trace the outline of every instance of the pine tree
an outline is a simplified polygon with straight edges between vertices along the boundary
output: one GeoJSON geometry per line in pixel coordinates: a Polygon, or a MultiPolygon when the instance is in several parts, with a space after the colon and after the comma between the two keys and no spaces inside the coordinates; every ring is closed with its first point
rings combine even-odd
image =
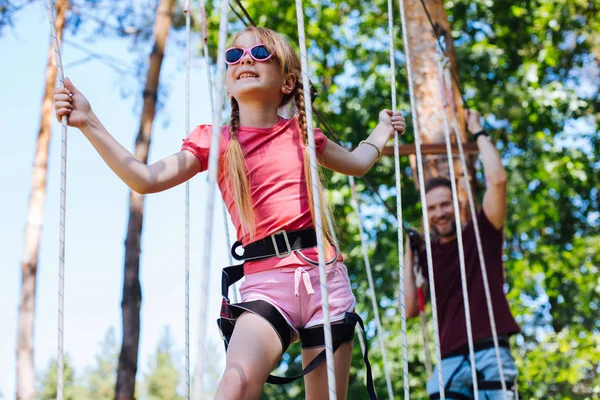
{"type": "MultiPolygon", "coordinates": [[[[90,398],[86,390],[81,384],[77,382],[75,372],[68,357],[65,357],[64,364],[64,400],[74,400],[86,398],[90,398]]],[[[39,390],[39,400],[55,400],[57,397],[57,363],[56,359],[52,359],[43,375],[43,376],[39,390]]]]}
{"type": "Polygon", "coordinates": [[[111,327],[107,332],[103,340],[100,344],[101,348],[100,352],[96,355],[96,362],[93,368],[89,370],[86,381],[86,385],[90,393],[88,398],[91,400],[110,400],[114,399],[114,395],[116,380],[118,353],[118,348],[114,328],[111,327]]]}
{"type": "Polygon", "coordinates": [[[160,340],[155,353],[152,357],[149,363],[149,371],[145,376],[144,389],[147,400],[181,400],[184,398],[177,394],[177,387],[180,381],[180,372],[174,364],[173,360],[174,354],[171,336],[169,328],[165,328],[164,332],[160,340]]]}

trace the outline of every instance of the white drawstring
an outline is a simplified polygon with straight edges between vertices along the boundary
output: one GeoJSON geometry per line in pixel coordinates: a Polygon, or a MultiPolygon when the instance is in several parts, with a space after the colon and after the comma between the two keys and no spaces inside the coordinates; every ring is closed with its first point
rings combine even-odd
{"type": "Polygon", "coordinates": [[[299,267],[295,270],[294,277],[295,296],[299,296],[300,279],[304,280],[304,285],[308,294],[310,295],[314,294],[314,290],[311,282],[309,273],[302,267],[299,267]]]}

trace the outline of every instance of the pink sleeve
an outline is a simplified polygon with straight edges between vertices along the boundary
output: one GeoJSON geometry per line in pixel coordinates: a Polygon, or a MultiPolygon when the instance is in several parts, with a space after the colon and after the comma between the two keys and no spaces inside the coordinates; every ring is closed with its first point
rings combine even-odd
{"type": "Polygon", "coordinates": [[[314,129],[316,153],[321,153],[324,149],[326,144],[327,144],[328,139],[324,134],[321,129],[317,128],[314,129]]]}
{"type": "Polygon", "coordinates": [[[199,125],[184,139],[181,150],[185,150],[190,152],[200,161],[200,172],[207,170],[208,166],[208,158],[212,129],[212,125],[199,125]]]}

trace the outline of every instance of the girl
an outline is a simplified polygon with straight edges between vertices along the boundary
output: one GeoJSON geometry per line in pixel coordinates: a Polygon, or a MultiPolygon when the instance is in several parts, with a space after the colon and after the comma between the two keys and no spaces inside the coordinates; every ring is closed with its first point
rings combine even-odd
{"type": "MultiPolygon", "coordinates": [[[[301,330],[323,325],[319,285],[319,270],[309,261],[318,259],[315,244],[291,251],[289,246],[281,246],[283,236],[312,231],[314,236],[310,176],[308,169],[307,128],[300,58],[283,36],[265,28],[250,27],[236,34],[224,56],[228,65],[226,82],[231,104],[231,122],[221,130],[218,184],[237,232],[237,238],[247,252],[257,243],[268,243],[272,240],[278,255],[244,263],[245,280],[240,290],[244,304],[260,301],[274,309],[287,322],[291,342],[297,339],[301,330]],[[278,110],[292,101],[296,102],[297,116],[289,120],[278,116],[278,110]]],[[[64,88],[55,89],[55,106],[57,119],[67,114],[69,125],[80,129],[113,171],[133,190],[143,194],[163,191],[184,182],[207,168],[211,126],[199,125],[183,142],[181,151],[150,165],[140,162],[107,132],[81,92],[67,79],[64,88]]],[[[226,367],[217,390],[216,399],[258,399],[271,370],[276,366],[287,346],[280,334],[266,318],[255,312],[242,312],[235,321],[235,328],[228,344],[226,367]]],[[[406,125],[401,113],[384,110],[379,114],[379,123],[370,136],[351,152],[328,140],[320,130],[315,129],[315,139],[320,165],[340,173],[359,176],[367,172],[381,156],[381,150],[395,130],[403,134],[406,125]]],[[[356,306],[346,269],[340,256],[333,256],[334,251],[328,251],[329,258],[338,257],[327,266],[331,322],[340,321],[356,306]]],[[[353,345],[349,342],[341,345],[335,353],[335,365],[338,399],[346,399],[353,345]]],[[[328,395],[325,363],[305,377],[306,399],[321,399],[328,395]]],[[[303,365],[307,365],[323,348],[302,348],[303,365]]]]}

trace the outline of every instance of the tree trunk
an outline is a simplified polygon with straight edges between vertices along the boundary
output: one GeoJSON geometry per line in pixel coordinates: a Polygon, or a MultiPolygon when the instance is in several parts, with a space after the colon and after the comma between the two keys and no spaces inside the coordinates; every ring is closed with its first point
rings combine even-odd
{"type": "MultiPolygon", "coordinates": [[[[143,220],[144,195],[130,191],[130,211],[126,241],[122,306],[123,337],[118,369],[115,398],[119,400],[129,400],[134,399],[137,368],[140,328],[140,311],[142,298],[139,277],[139,259],[141,250],[140,246],[143,220]]],[[[145,89],[143,93],[144,100],[140,126],[135,145],[135,157],[143,162],[147,163],[153,123],[155,115],[160,73],[168,34],[172,21],[172,11],[175,0],[160,0],[158,5],[153,33],[154,43],[150,58],[145,89]]]]}
{"type": "MultiPolygon", "coordinates": [[[[48,153],[51,134],[51,128],[54,117],[53,106],[53,93],[56,82],[57,72],[54,54],[53,40],[51,40],[48,53],[45,88],[42,106],[40,127],[38,133],[33,170],[32,188],[29,201],[29,207],[25,230],[24,254],[21,263],[22,274],[21,293],[18,322],[17,343],[17,380],[16,399],[21,400],[33,400],[36,394],[35,385],[34,350],[33,346],[34,330],[36,283],[40,239],[42,226],[46,191],[48,153]]],[[[61,41],[65,19],[65,13],[68,6],[68,0],[57,0],[55,4],[56,14],[56,29],[59,43],[61,41]]]]}
{"type": "MultiPolygon", "coordinates": [[[[435,35],[420,0],[405,0],[405,5],[407,20],[408,41],[413,73],[413,84],[415,93],[416,109],[418,122],[420,130],[420,138],[422,144],[445,143],[443,116],[444,109],[442,105],[440,81],[438,75],[438,68],[435,35]]],[[[458,77],[456,56],[451,34],[451,28],[444,7],[443,0],[424,0],[439,36],[443,36],[443,40],[446,44],[446,55],[449,57],[453,74],[458,77]]],[[[423,155],[425,181],[431,178],[440,176],[449,177],[447,155],[423,155]]],[[[460,90],[453,81],[453,92],[456,102],[458,123],[461,130],[460,135],[464,142],[468,139],[465,127],[464,112],[460,90]]],[[[458,183],[459,197],[463,210],[463,216],[468,215],[468,208],[467,197],[463,183],[461,166],[456,153],[454,167],[458,183]]],[[[451,136],[455,142],[452,116],[448,112],[451,136]]],[[[466,158],[470,170],[471,182],[473,174],[473,159],[466,158]]],[[[415,182],[418,186],[416,166],[414,156],[412,160],[415,182]]]]}

